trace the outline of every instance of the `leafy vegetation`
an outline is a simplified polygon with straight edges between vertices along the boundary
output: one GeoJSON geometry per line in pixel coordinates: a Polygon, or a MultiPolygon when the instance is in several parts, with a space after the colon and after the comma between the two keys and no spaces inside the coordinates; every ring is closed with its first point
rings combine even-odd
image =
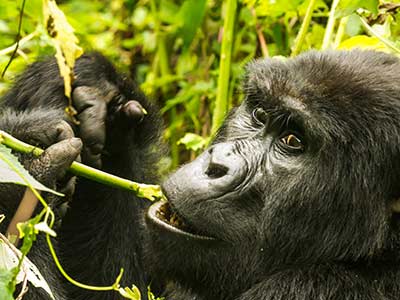
{"type": "MultiPolygon", "coordinates": [[[[332,48],[345,49],[360,47],[395,52],[398,47],[399,21],[399,1],[362,0],[358,1],[342,0],[290,0],[286,1],[256,0],[228,0],[224,1],[208,0],[117,0],[109,1],[66,0],[58,2],[80,41],[80,45],[86,52],[95,49],[106,54],[123,70],[137,79],[145,91],[160,105],[166,121],[165,138],[171,145],[171,159],[168,166],[173,167],[193,157],[197,151],[207,144],[205,139],[216,129],[227,109],[241,101],[239,82],[246,63],[255,58],[280,55],[288,56],[310,49],[327,49],[332,48]]],[[[17,54],[0,83],[0,93],[7,89],[13,77],[37,57],[55,53],[51,39],[46,33],[46,28],[43,23],[42,0],[31,0],[26,2],[23,15],[19,48],[17,54]]],[[[23,1],[3,0],[0,4],[0,66],[3,71],[13,51],[18,29],[19,9],[23,1]]]]}
{"type": "MultiPolygon", "coordinates": [[[[390,52],[399,55],[400,11],[400,1],[364,0],[197,0],[58,0],[59,12],[54,0],[1,0],[0,5],[0,64],[0,95],[8,89],[14,77],[29,63],[44,55],[54,55],[66,61],[60,68],[66,83],[66,97],[70,96],[69,83],[74,60],[81,53],[81,49],[101,51],[123,70],[137,80],[145,92],[160,106],[167,125],[164,135],[171,149],[166,168],[172,168],[192,158],[209,143],[210,138],[216,131],[228,109],[242,101],[239,83],[247,62],[259,57],[292,56],[309,49],[349,49],[357,47],[390,52]],[[59,16],[56,20],[48,16],[59,16]],[[80,42],[78,47],[76,36],[80,42]]],[[[19,226],[21,238],[25,236],[17,268],[0,269],[0,299],[13,299],[16,281],[23,260],[40,230],[46,234],[50,249],[55,257],[49,237],[55,234],[51,229],[54,215],[42,198],[37,194],[44,207],[43,212],[33,219],[19,226]]],[[[41,186],[23,170],[5,148],[0,148],[0,180],[27,185],[34,191],[41,186]]],[[[122,296],[132,299],[140,299],[136,288],[119,288],[119,276],[113,285],[104,289],[119,291],[122,296]]],[[[73,108],[66,102],[72,116],[73,108]]]]}

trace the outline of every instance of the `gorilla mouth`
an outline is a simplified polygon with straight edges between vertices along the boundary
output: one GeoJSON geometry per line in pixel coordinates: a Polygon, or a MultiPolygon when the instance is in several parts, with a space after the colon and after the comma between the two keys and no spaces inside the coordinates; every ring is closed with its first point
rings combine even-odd
{"type": "Polygon", "coordinates": [[[214,240],[213,237],[203,235],[197,230],[191,226],[187,224],[179,214],[175,211],[174,211],[169,202],[162,201],[158,201],[151,206],[148,211],[147,215],[148,219],[167,230],[188,237],[195,239],[210,240],[214,240]]]}
{"type": "Polygon", "coordinates": [[[177,213],[172,211],[171,207],[168,202],[164,202],[159,208],[160,209],[156,211],[156,216],[161,220],[164,222],[169,224],[176,228],[187,231],[187,226],[183,220],[179,217],[177,213]]]}

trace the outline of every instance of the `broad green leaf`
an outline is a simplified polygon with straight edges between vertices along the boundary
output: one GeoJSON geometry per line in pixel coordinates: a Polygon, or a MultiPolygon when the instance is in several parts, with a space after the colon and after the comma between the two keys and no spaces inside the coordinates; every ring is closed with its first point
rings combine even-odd
{"type": "MultiPolygon", "coordinates": [[[[5,282],[11,283],[12,277],[10,279],[10,272],[12,276],[13,272],[18,265],[19,261],[22,256],[21,251],[11,245],[5,243],[4,241],[0,240],[0,299],[8,299],[2,296],[2,293],[4,288],[5,282]],[[3,269],[6,276],[2,277],[3,269]]],[[[25,256],[22,262],[20,270],[16,278],[16,284],[21,283],[26,276],[27,280],[31,283],[36,287],[43,288],[52,299],[55,299],[48,284],[35,265],[25,256]]],[[[5,292],[11,292],[11,297],[13,289],[9,287],[5,292]]]]}
{"type": "Polygon", "coordinates": [[[350,37],[358,35],[362,32],[363,28],[363,26],[359,16],[356,14],[351,14],[348,18],[345,31],[346,31],[346,34],[350,36],[350,37]]]}
{"type": "Polygon", "coordinates": [[[162,22],[164,22],[168,24],[176,24],[180,22],[179,18],[177,18],[177,13],[179,10],[179,6],[172,1],[170,0],[161,0],[160,2],[158,16],[162,22]]]}
{"type": "Polygon", "coordinates": [[[185,136],[180,139],[177,143],[179,144],[183,144],[186,148],[187,149],[195,151],[197,151],[204,148],[207,144],[207,139],[204,138],[196,134],[192,133],[186,133],[185,136]]]}
{"type": "Polygon", "coordinates": [[[1,249],[3,243],[0,240],[0,299],[5,300],[14,300],[13,294],[14,290],[13,286],[12,281],[14,274],[12,270],[7,269],[3,267],[1,267],[3,258],[2,256],[1,249]]]}
{"type": "Polygon", "coordinates": [[[378,10],[379,0],[341,0],[339,3],[336,13],[336,17],[338,18],[347,16],[355,12],[357,9],[362,8],[367,10],[374,14],[378,14],[378,10]]]}
{"type": "Polygon", "coordinates": [[[41,0],[29,0],[31,1],[26,1],[25,5],[24,14],[34,18],[40,16],[41,16],[42,10],[42,5],[43,1],[41,0]]]}
{"type": "Polygon", "coordinates": [[[52,193],[56,195],[63,196],[63,194],[57,192],[45,186],[39,182],[33,177],[29,173],[21,164],[16,157],[12,154],[10,149],[0,143],[0,182],[7,183],[12,183],[25,186],[28,186],[28,183],[36,189],[39,190],[52,193]]]}
{"type": "Polygon", "coordinates": [[[179,92],[177,96],[171,99],[167,100],[165,105],[161,111],[162,115],[163,114],[173,107],[181,103],[183,103],[189,101],[193,96],[197,94],[202,95],[207,95],[214,87],[215,89],[214,83],[211,81],[199,81],[194,84],[195,85],[189,85],[187,89],[183,89],[179,92]]]}
{"type": "Polygon", "coordinates": [[[192,42],[199,27],[201,26],[206,8],[206,0],[185,0],[181,8],[179,15],[182,22],[179,32],[183,39],[183,45],[184,51],[188,49],[192,42]]]}
{"type": "Polygon", "coordinates": [[[258,16],[265,16],[278,17],[284,14],[286,14],[290,12],[297,12],[299,8],[299,7],[303,2],[307,2],[308,1],[300,0],[289,0],[285,1],[260,1],[258,6],[256,8],[256,12],[258,16]]]}

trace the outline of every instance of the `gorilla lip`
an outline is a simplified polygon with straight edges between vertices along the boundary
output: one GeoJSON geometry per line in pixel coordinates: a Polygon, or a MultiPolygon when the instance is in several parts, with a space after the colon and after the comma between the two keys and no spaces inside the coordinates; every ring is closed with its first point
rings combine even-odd
{"type": "Polygon", "coordinates": [[[148,219],[160,226],[161,226],[169,231],[189,237],[194,239],[211,240],[215,239],[212,237],[196,234],[193,229],[188,225],[185,222],[177,213],[172,210],[171,206],[168,202],[164,201],[158,201],[151,206],[148,211],[147,214],[148,219]]]}

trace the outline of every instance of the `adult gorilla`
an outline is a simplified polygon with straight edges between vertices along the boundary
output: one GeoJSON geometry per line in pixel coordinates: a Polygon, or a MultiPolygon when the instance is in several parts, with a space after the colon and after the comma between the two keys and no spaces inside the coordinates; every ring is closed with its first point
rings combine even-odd
{"type": "MultiPolygon", "coordinates": [[[[121,267],[126,268],[125,284],[136,283],[144,292],[148,273],[153,283],[164,286],[167,300],[235,299],[240,300],[343,300],[392,300],[400,298],[399,238],[400,150],[400,63],[397,58],[383,53],[352,51],[348,52],[310,52],[286,61],[274,59],[257,61],[249,65],[244,83],[245,100],[240,107],[231,111],[210,148],[168,178],[163,186],[169,203],[157,202],[147,211],[144,229],[139,221],[144,206],[129,193],[80,180],[77,185],[73,200],[60,228],[60,252],[67,270],[79,280],[100,285],[109,283],[121,267]]],[[[159,126],[157,113],[130,83],[117,75],[111,65],[98,54],[80,59],[77,66],[78,79],[74,88],[74,100],[80,113],[81,126],[73,130],[84,142],[83,160],[111,172],[140,181],[151,182],[155,178],[145,176],[154,166],[156,133],[159,126]],[[139,103],[150,112],[141,122],[139,103]]],[[[35,140],[47,145],[58,140],[45,141],[39,136],[52,123],[59,123],[65,102],[62,95],[62,85],[53,62],[34,64],[6,97],[0,127],[21,138],[35,140]],[[32,122],[31,114],[42,118],[32,122]],[[33,127],[27,134],[24,129],[33,127]]],[[[64,290],[66,299],[114,299],[112,294],[87,293],[59,281],[52,285],[64,290]]],[[[9,203],[16,203],[21,197],[9,192],[8,200],[1,203],[12,216],[9,203]]],[[[76,155],[76,150],[62,152],[69,158],[76,155]]],[[[54,278],[54,273],[46,272],[47,278],[54,278]]]]}

